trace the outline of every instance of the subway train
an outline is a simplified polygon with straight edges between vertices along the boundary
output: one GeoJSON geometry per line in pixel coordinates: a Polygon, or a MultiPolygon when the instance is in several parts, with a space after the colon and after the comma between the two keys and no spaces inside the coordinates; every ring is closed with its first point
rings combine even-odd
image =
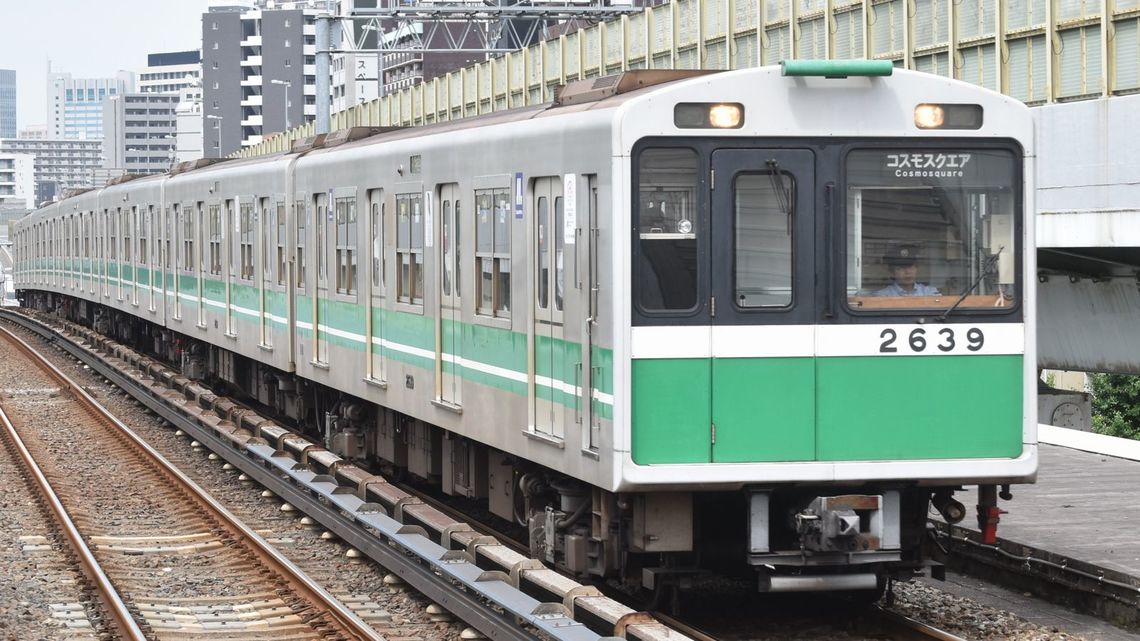
{"type": "Polygon", "coordinates": [[[958,522],[968,514],[954,492],[978,485],[977,521],[991,540],[1009,484],[1033,482],[1037,469],[1033,221],[1035,135],[1031,113],[1017,100],[963,82],[893,67],[889,61],[788,61],[779,66],[724,71],[638,70],[566,83],[550,103],[411,128],[350,129],[308,139],[277,155],[183,164],[164,175],[126,179],[45,205],[15,225],[15,283],[23,306],[67,316],[175,364],[184,374],[245,398],[295,425],[330,450],[466,499],[525,533],[533,555],[563,570],[665,593],[709,575],[737,577],[766,592],[826,590],[874,596],[887,581],[937,567],[928,554],[929,518],[958,522]]]}

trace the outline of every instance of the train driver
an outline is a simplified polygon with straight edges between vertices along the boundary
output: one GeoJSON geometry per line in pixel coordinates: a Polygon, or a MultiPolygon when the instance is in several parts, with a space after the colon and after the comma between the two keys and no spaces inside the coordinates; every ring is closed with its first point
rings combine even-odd
{"type": "Polygon", "coordinates": [[[940,295],[940,291],[934,287],[917,281],[917,267],[918,249],[917,245],[904,244],[891,247],[882,259],[887,266],[892,282],[884,288],[874,291],[873,296],[935,296],[940,295]]]}

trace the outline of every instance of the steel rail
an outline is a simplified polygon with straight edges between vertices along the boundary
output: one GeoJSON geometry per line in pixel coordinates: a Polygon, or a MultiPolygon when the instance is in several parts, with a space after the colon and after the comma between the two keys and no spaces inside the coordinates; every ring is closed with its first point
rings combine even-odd
{"type": "Polygon", "coordinates": [[[966,639],[923,623],[899,613],[884,609],[880,606],[876,606],[872,609],[875,614],[886,627],[894,628],[899,633],[900,638],[915,639],[934,639],[938,641],[967,641],[966,639]]]}
{"type": "Polygon", "coordinates": [[[99,597],[114,626],[122,638],[134,641],[145,641],[146,637],[128,610],[126,605],[94,556],[53,488],[27,448],[3,408],[0,406],[0,420],[3,424],[8,436],[26,468],[34,479],[43,497],[81,564],[83,572],[94,585],[99,597]]]}
{"type": "MultiPolygon", "coordinates": [[[[177,426],[281,498],[316,519],[342,539],[475,628],[496,641],[530,641],[542,637],[564,641],[593,641],[610,635],[595,633],[563,611],[552,613],[547,604],[514,587],[504,572],[485,572],[471,561],[461,563],[448,557],[447,550],[424,537],[422,528],[409,527],[388,517],[385,511],[375,512],[365,502],[340,492],[332,483],[316,481],[328,478],[314,473],[272,447],[248,442],[237,451],[234,443],[200,424],[199,420],[154,391],[144,381],[119,368],[93,351],[42,321],[14,311],[0,309],[0,317],[34,333],[85,364],[171,424],[177,426]],[[461,570],[470,576],[459,577],[454,573],[461,570]]],[[[655,641],[669,634],[645,620],[628,628],[627,638],[655,641]]]]}
{"type": "Polygon", "coordinates": [[[24,341],[6,328],[0,326],[0,338],[6,339],[69,392],[93,417],[116,431],[117,435],[133,445],[158,469],[179,486],[183,492],[197,502],[237,540],[248,544],[260,560],[279,576],[286,580],[297,595],[333,618],[346,634],[355,639],[371,641],[383,641],[383,637],[300,569],[167,460],[115,417],[86,391],[24,341]]]}

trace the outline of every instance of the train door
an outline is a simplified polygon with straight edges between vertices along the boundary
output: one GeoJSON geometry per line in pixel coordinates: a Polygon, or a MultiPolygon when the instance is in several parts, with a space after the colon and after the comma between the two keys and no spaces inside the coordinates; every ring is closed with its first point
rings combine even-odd
{"type": "Polygon", "coordinates": [[[386,381],[384,335],[385,325],[383,321],[385,261],[384,249],[385,227],[385,215],[384,195],[382,189],[369,190],[369,275],[369,294],[366,299],[369,303],[369,311],[366,316],[367,322],[367,340],[369,357],[367,372],[368,379],[380,382],[386,381]]]}
{"type": "Polygon", "coordinates": [[[600,440],[601,412],[596,411],[593,390],[600,386],[603,367],[593,358],[593,345],[594,333],[598,324],[598,294],[599,290],[598,251],[599,228],[598,223],[598,191],[596,175],[588,175],[586,198],[578,200],[586,205],[586,222],[584,234],[578,236],[578,259],[575,264],[576,282],[585,284],[582,305],[585,309],[581,334],[582,338],[579,385],[580,389],[580,407],[579,420],[584,428],[583,448],[596,451],[601,445],[600,440]]]}
{"type": "Polygon", "coordinates": [[[328,288],[328,278],[327,223],[332,214],[329,209],[330,199],[328,194],[317,194],[314,199],[315,212],[314,225],[316,268],[313,272],[313,311],[314,353],[316,363],[328,364],[328,346],[327,329],[322,328],[327,310],[328,288]]]}
{"type": "Polygon", "coordinates": [[[811,460],[816,456],[814,327],[817,315],[815,271],[814,156],[809,150],[767,149],[715,150],[712,157],[711,270],[711,365],[712,461],[723,462],[811,460]]]}
{"type": "Polygon", "coordinates": [[[460,288],[459,228],[461,204],[458,184],[447,184],[440,187],[438,217],[440,221],[441,236],[436,260],[439,267],[439,323],[436,356],[437,387],[439,400],[446,404],[459,406],[461,402],[461,378],[462,314],[460,288]]]}
{"type": "Polygon", "coordinates": [[[567,370],[571,361],[576,359],[569,358],[563,338],[563,314],[565,285],[564,254],[564,208],[562,177],[544,177],[535,180],[533,193],[534,231],[533,244],[535,260],[534,288],[534,401],[535,431],[560,440],[564,435],[564,401],[577,402],[566,391],[574,377],[567,370]]]}
{"type": "MultiPolygon", "coordinates": [[[[206,311],[206,304],[204,284],[206,264],[205,259],[207,255],[206,250],[204,216],[203,203],[199,201],[195,207],[195,222],[197,238],[196,275],[197,321],[197,326],[204,328],[207,326],[206,311]]],[[[213,225],[213,220],[217,207],[212,204],[209,209],[211,216],[211,225],[213,225]]]]}
{"type": "Polygon", "coordinates": [[[235,336],[234,312],[232,298],[232,281],[235,276],[235,236],[239,234],[238,220],[235,214],[236,203],[233,199],[225,201],[224,220],[222,235],[223,239],[223,268],[225,307],[225,334],[229,336],[235,336]]]}
{"type": "Polygon", "coordinates": [[[272,330],[268,305],[268,300],[273,282],[273,272],[271,264],[272,250],[272,238],[271,234],[274,229],[271,218],[271,202],[269,198],[261,198],[257,219],[258,231],[255,237],[260,240],[255,244],[258,248],[252,258],[256,264],[261,264],[261,277],[257,279],[259,284],[260,345],[267,347],[272,347],[272,330]]]}

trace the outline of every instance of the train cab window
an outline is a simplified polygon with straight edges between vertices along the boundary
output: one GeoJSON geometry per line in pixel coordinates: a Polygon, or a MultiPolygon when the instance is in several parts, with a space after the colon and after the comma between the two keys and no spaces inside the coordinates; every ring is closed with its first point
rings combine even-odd
{"type": "Polygon", "coordinates": [[[1020,250],[1016,245],[1020,186],[1018,161],[1011,151],[992,149],[878,149],[851,151],[846,160],[846,211],[847,245],[846,282],[848,307],[857,312],[921,309],[944,310],[1002,311],[1015,305],[1019,281],[1016,266],[1020,250]]]}
{"type": "Polygon", "coordinates": [[[479,315],[508,317],[510,312],[511,270],[511,209],[508,189],[489,189],[475,191],[476,207],[475,217],[476,247],[475,261],[476,265],[476,308],[479,315]]]}
{"type": "Polygon", "coordinates": [[[638,161],[638,194],[636,226],[637,258],[634,268],[635,301],[641,309],[652,312],[690,310],[696,306],[698,277],[696,196],[699,160],[695,151],[687,148],[650,148],[641,152],[638,161]]]}
{"type": "Polygon", "coordinates": [[[741,308],[770,307],[786,307],[792,303],[792,237],[794,204],[791,199],[795,193],[794,182],[789,174],[768,172],[739,174],[733,187],[734,217],[734,301],[741,308]]]}

